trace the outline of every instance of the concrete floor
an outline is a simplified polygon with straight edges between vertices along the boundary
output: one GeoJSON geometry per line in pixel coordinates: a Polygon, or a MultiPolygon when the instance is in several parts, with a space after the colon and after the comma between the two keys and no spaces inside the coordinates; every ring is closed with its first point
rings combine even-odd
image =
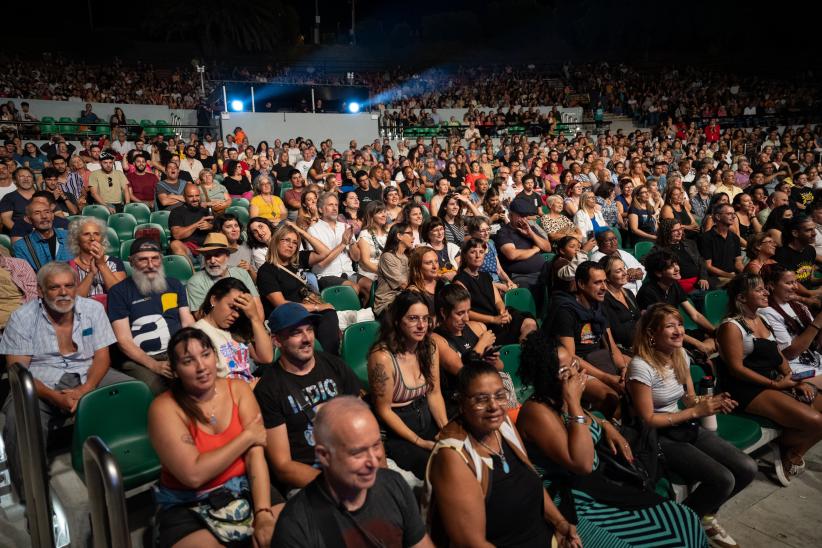
{"type": "MultiPolygon", "coordinates": [[[[822,546],[822,461],[822,444],[818,444],[806,457],[807,471],[787,488],[780,487],[773,480],[770,451],[766,448],[753,455],[760,462],[760,471],[753,483],[722,508],[719,514],[720,522],[743,548],[817,548],[822,546]]],[[[0,510],[0,548],[25,548],[31,546],[25,527],[21,508],[18,504],[7,511],[0,510]]],[[[139,507],[130,509],[130,524],[133,529],[132,543],[135,548],[144,546],[146,515],[149,503],[148,492],[132,501],[139,507]]]]}

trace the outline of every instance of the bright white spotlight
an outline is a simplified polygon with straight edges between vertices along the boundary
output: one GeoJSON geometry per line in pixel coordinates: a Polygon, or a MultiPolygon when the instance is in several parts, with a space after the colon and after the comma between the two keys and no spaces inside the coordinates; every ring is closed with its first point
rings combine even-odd
{"type": "Polygon", "coordinates": [[[236,112],[240,112],[243,111],[244,106],[242,101],[240,100],[232,100],[230,104],[232,110],[236,112]]]}
{"type": "Polygon", "coordinates": [[[357,113],[359,112],[361,107],[359,103],[355,101],[353,101],[349,103],[348,108],[349,112],[352,113],[357,113]]]}

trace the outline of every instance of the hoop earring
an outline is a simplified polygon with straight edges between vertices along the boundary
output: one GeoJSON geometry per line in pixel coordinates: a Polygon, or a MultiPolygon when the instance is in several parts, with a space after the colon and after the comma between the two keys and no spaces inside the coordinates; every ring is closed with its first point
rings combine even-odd
{"type": "Polygon", "coordinates": [[[653,347],[655,347],[656,343],[654,336],[649,334],[648,338],[650,346],[653,347]]]}

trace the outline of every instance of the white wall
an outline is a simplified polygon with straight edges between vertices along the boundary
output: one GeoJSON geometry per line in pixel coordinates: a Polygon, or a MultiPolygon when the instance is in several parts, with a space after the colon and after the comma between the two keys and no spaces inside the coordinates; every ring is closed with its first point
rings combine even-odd
{"type": "Polygon", "coordinates": [[[372,115],[368,113],[351,114],[311,113],[268,113],[233,112],[224,114],[221,121],[223,135],[230,133],[237,127],[242,127],[248,137],[250,143],[258,143],[264,139],[271,144],[276,138],[286,140],[300,136],[311,139],[315,143],[330,137],[339,151],[345,148],[351,139],[356,139],[361,146],[379,137],[378,120],[372,119],[372,115]]]}
{"type": "MultiPolygon", "coordinates": [[[[170,115],[174,113],[181,117],[183,125],[197,125],[196,110],[184,109],[171,109],[163,105],[153,105],[106,103],[92,103],[93,110],[103,121],[108,122],[108,118],[114,113],[115,107],[120,107],[124,112],[127,119],[133,119],[139,122],[142,119],[170,121],[170,115]]],[[[0,98],[0,102],[5,103],[12,100],[18,109],[21,102],[25,101],[29,103],[31,113],[40,120],[46,115],[56,118],[65,117],[78,118],[85,107],[85,101],[59,101],[13,98],[0,98]]]]}

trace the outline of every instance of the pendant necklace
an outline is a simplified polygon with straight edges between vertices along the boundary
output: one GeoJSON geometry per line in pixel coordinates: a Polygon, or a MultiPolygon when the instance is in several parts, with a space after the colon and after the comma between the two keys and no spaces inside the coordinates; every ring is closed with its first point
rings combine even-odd
{"type": "Polygon", "coordinates": [[[217,390],[215,385],[214,392],[212,398],[211,411],[209,419],[209,423],[213,426],[217,424],[216,409],[216,405],[213,401],[217,395],[217,390]]]}
{"type": "Polygon", "coordinates": [[[505,457],[501,439],[499,433],[500,432],[495,432],[500,448],[499,452],[492,450],[489,446],[482,442],[479,438],[475,438],[479,444],[483,447],[490,453],[500,459],[504,473],[507,474],[510,472],[510,468],[505,457]]]}

